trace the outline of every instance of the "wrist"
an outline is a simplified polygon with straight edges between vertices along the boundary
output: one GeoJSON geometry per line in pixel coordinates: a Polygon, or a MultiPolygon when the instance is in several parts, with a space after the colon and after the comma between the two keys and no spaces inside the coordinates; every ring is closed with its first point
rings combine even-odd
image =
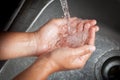
{"type": "Polygon", "coordinates": [[[53,61],[52,63],[50,59],[49,61],[49,57],[48,59],[45,55],[44,57],[37,59],[36,61],[32,66],[33,69],[36,69],[37,72],[36,75],[38,74],[38,79],[42,80],[46,80],[48,77],[48,76],[57,71],[57,68],[55,67],[53,61]]]}
{"type": "Polygon", "coordinates": [[[33,48],[31,49],[34,49],[33,56],[39,56],[43,53],[45,53],[44,44],[42,38],[41,40],[41,36],[39,32],[37,31],[29,33],[30,37],[29,40],[30,38],[30,42],[29,43],[33,46],[35,47],[33,48]]]}
{"type": "Polygon", "coordinates": [[[54,72],[54,67],[52,67],[48,58],[44,56],[44,57],[39,58],[28,68],[24,71],[14,78],[14,80],[22,80],[20,79],[25,80],[47,80],[48,76],[54,72]]]}
{"type": "Polygon", "coordinates": [[[52,60],[49,56],[49,52],[48,55],[43,56],[43,59],[40,58],[41,61],[39,62],[42,63],[41,67],[43,64],[43,68],[45,69],[42,69],[48,72],[48,76],[49,75],[59,70],[59,67],[55,64],[54,60],[53,62],[52,60]]]}
{"type": "Polygon", "coordinates": [[[37,42],[36,41],[34,32],[28,32],[30,33],[26,33],[28,34],[28,39],[29,37],[28,41],[29,45],[28,43],[29,50],[31,51],[31,56],[36,56],[37,50],[37,42]]]}
{"type": "Polygon", "coordinates": [[[43,34],[39,31],[35,31],[34,33],[33,31],[34,36],[35,37],[33,37],[36,43],[36,56],[40,56],[41,54],[48,53],[49,49],[49,47],[47,43],[46,45],[47,41],[46,43],[47,40],[44,39],[44,35],[41,35],[43,34]]]}

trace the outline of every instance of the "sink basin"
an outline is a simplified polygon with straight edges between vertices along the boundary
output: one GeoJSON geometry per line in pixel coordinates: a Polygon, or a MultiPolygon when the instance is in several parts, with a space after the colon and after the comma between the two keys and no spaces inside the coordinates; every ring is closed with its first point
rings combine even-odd
{"type": "Polygon", "coordinates": [[[7,30],[10,26],[14,20],[20,10],[20,9],[23,4],[25,0],[14,0],[10,1],[2,0],[0,2],[0,11],[1,9],[0,16],[0,31],[7,31],[7,30]],[[7,5],[7,6],[6,7],[6,5],[7,5]]]}
{"type": "MultiPolygon", "coordinates": [[[[100,25],[100,30],[97,34],[96,39],[96,45],[97,49],[90,58],[87,62],[85,66],[82,70],[78,69],[77,70],[65,71],[55,73],[50,76],[49,76],[48,80],[104,80],[108,79],[109,80],[113,80],[117,78],[113,73],[112,75],[111,69],[112,69],[116,70],[114,72],[120,70],[115,67],[116,66],[120,67],[120,59],[117,58],[120,58],[120,26],[119,22],[120,16],[120,1],[118,0],[68,0],[68,1],[70,8],[70,12],[71,16],[76,16],[81,18],[90,19],[96,19],[98,22],[99,27],[100,25]],[[109,68],[109,70],[106,70],[106,68],[109,68]]],[[[11,31],[22,31],[31,32],[36,30],[40,28],[40,26],[41,26],[49,20],[53,18],[56,18],[64,16],[63,15],[59,0],[26,0],[20,12],[17,16],[8,30],[11,31]]],[[[32,57],[28,58],[22,58],[10,60],[7,61],[0,71],[0,79],[5,80],[11,79],[17,75],[19,73],[25,69],[33,63],[36,59],[35,57],[32,57]]],[[[119,80],[120,80],[120,79],[116,79],[119,80]]]]}

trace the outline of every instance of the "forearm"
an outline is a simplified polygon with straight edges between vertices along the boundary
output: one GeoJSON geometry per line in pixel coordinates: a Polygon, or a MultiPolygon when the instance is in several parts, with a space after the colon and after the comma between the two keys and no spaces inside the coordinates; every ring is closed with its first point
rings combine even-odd
{"type": "Polygon", "coordinates": [[[2,60],[14,58],[28,56],[33,56],[35,52],[36,46],[36,44],[34,38],[34,34],[32,33],[18,32],[5,32],[7,33],[3,32],[5,33],[0,33],[0,60],[2,60]]]}
{"type": "Polygon", "coordinates": [[[34,63],[28,68],[24,71],[14,78],[14,80],[46,80],[50,74],[51,74],[56,71],[54,67],[53,69],[54,66],[51,64],[50,60],[43,58],[45,59],[40,59],[38,60],[34,63]]]}

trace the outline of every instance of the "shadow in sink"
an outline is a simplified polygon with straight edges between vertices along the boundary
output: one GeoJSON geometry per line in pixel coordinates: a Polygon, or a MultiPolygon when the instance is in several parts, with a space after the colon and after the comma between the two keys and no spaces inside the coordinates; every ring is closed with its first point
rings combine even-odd
{"type": "Polygon", "coordinates": [[[19,7],[20,3],[22,0],[11,0],[13,1],[5,0],[1,0],[0,3],[0,11],[1,9],[0,16],[0,31],[2,31],[6,29],[6,26],[9,21],[9,20],[13,18],[13,16],[15,17],[15,16],[16,11],[15,13],[16,9],[18,9],[18,5],[19,7]],[[11,18],[11,16],[12,16],[12,17],[11,18]],[[13,14],[14,14],[14,15],[13,15],[13,14]]]}
{"type": "MultiPolygon", "coordinates": [[[[120,16],[120,3],[116,0],[69,0],[70,12],[72,16],[76,16],[82,18],[94,19],[98,20],[98,23],[101,29],[100,30],[97,34],[96,41],[96,45],[97,49],[88,61],[84,69],[80,70],[74,70],[62,72],[59,72],[54,74],[49,77],[49,80],[93,80],[103,80],[103,78],[101,72],[103,65],[108,59],[116,56],[120,56],[120,31],[119,26],[120,26],[119,22],[120,16]]],[[[24,31],[29,32],[37,30],[41,26],[50,19],[53,18],[57,17],[61,17],[63,14],[60,4],[59,0],[30,0],[28,2],[24,4],[24,7],[20,13],[16,18],[11,27],[9,30],[10,31],[24,31]],[[49,5],[47,6],[42,3],[49,5]]],[[[25,69],[34,62],[35,58],[23,58],[21,59],[16,59],[7,61],[7,62],[4,66],[1,71],[0,76],[2,80],[12,79],[13,77],[25,69]]]]}
{"type": "Polygon", "coordinates": [[[1,69],[3,65],[4,65],[6,61],[0,61],[0,69],[1,69]]]}

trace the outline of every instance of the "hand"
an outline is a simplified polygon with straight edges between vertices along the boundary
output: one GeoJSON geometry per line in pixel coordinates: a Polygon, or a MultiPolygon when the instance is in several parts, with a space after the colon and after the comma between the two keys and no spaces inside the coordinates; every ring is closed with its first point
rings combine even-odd
{"type": "MultiPolygon", "coordinates": [[[[67,24],[66,26],[67,22],[66,19],[54,19],[50,21],[37,31],[33,33],[35,33],[36,46],[37,46],[36,52],[36,56],[37,54],[38,56],[43,53],[47,53],[59,47],[62,47],[58,45],[57,45],[60,40],[61,40],[60,35],[62,32],[62,36],[66,34],[67,28],[67,24]]],[[[89,30],[91,27],[96,29],[97,32],[98,28],[99,27],[94,26],[96,25],[96,21],[94,20],[81,20],[77,18],[70,18],[70,25],[73,26],[83,27],[81,28],[84,29],[84,25],[89,23],[90,24],[89,26],[89,30]],[[79,23],[79,26],[78,25],[79,23]]]]}
{"type": "MultiPolygon", "coordinates": [[[[64,47],[56,49],[51,52],[47,54],[43,54],[43,56],[41,56],[37,59],[35,63],[34,63],[28,68],[23,72],[17,76],[14,80],[29,80],[27,79],[32,80],[38,80],[36,79],[42,80],[46,80],[49,75],[57,71],[64,70],[75,69],[79,68],[79,69],[83,68],[86,63],[86,62],[89,58],[95,49],[95,46],[93,46],[95,41],[95,36],[96,28],[91,28],[89,32],[90,33],[88,38],[87,43],[89,45],[84,45],[80,47],[74,48],[64,47]],[[31,76],[31,78],[28,77],[31,76]]],[[[46,34],[45,38],[47,36],[46,34]]],[[[46,32],[46,29],[45,30],[46,32]]],[[[43,37],[44,39],[44,36],[43,37]]]]}
{"type": "Polygon", "coordinates": [[[86,45],[85,46],[78,48],[72,49],[74,48],[62,48],[55,50],[49,54],[44,54],[44,55],[39,57],[31,66],[15,77],[13,80],[47,80],[48,76],[53,73],[57,71],[64,70],[75,69],[79,68],[79,69],[83,68],[86,62],[90,56],[91,54],[95,49],[95,47],[94,46],[86,45]]]}
{"type": "Polygon", "coordinates": [[[49,68],[51,71],[49,73],[55,72],[61,70],[65,70],[72,69],[81,68],[79,69],[83,68],[86,63],[86,62],[89,58],[93,52],[94,50],[95,52],[95,45],[94,47],[95,39],[95,32],[96,32],[95,28],[92,28],[90,32],[90,35],[88,41],[88,45],[85,45],[81,47],[75,48],[71,48],[65,47],[57,49],[48,54],[42,56],[41,55],[39,60],[42,60],[46,62],[47,61],[50,66],[51,64],[51,68],[49,68]]]}
{"type": "Polygon", "coordinates": [[[85,45],[85,46],[78,48],[72,49],[74,48],[61,48],[54,51],[50,54],[49,53],[49,57],[47,57],[52,64],[53,68],[54,73],[55,72],[61,70],[78,69],[76,68],[80,68],[79,69],[83,68],[86,63],[86,62],[89,58],[91,55],[94,50],[95,52],[95,47],[90,45],[85,45]]]}

